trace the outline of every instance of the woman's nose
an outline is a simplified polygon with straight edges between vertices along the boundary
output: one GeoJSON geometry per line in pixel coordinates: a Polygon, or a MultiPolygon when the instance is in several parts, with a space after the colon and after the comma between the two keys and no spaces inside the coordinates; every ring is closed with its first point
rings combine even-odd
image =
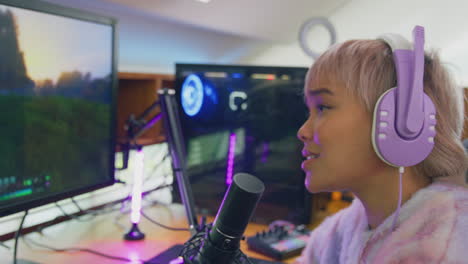
{"type": "Polygon", "coordinates": [[[313,139],[313,134],[312,123],[310,119],[309,117],[299,129],[297,133],[297,138],[303,142],[313,139]]]}

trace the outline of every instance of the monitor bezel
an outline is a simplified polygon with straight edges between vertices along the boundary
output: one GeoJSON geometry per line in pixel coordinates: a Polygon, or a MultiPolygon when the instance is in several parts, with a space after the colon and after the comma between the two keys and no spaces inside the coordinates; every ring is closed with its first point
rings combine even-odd
{"type": "Polygon", "coordinates": [[[54,4],[37,0],[24,1],[18,0],[0,0],[0,5],[10,6],[15,8],[19,8],[63,17],[110,26],[112,28],[111,73],[111,95],[112,99],[111,106],[111,118],[109,148],[110,152],[109,163],[108,179],[100,183],[58,193],[29,201],[12,203],[12,205],[0,208],[0,217],[2,217],[45,205],[106,187],[113,185],[115,182],[115,165],[116,123],[117,89],[117,56],[116,52],[117,48],[117,20],[113,18],[86,11],[54,4]]]}

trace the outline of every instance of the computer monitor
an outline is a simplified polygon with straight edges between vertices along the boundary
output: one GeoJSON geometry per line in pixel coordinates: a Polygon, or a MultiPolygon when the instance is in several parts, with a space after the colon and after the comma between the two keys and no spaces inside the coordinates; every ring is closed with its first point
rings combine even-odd
{"type": "Polygon", "coordinates": [[[115,21],[112,19],[39,1],[0,0],[0,217],[70,197],[110,185],[114,183],[114,126],[116,70],[115,49],[115,21]]]}
{"type": "Polygon", "coordinates": [[[176,64],[176,78],[175,82],[181,126],[185,145],[186,172],[192,187],[195,205],[199,211],[214,215],[222,200],[223,196],[235,173],[244,172],[249,173],[259,178],[265,183],[266,189],[253,217],[254,222],[267,223],[279,219],[286,220],[296,223],[309,223],[311,212],[311,197],[304,186],[304,174],[301,168],[302,158],[301,154],[302,144],[297,138],[297,131],[307,117],[307,109],[303,100],[303,88],[307,68],[297,67],[273,67],[189,64],[176,64]]]}

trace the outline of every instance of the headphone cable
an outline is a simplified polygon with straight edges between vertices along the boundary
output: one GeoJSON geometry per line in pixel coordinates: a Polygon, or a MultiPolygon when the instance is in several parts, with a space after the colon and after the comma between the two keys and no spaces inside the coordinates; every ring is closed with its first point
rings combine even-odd
{"type": "Polygon", "coordinates": [[[402,199],[402,176],[404,172],[404,167],[399,167],[399,194],[398,205],[393,221],[392,227],[392,231],[395,231],[396,226],[400,211],[402,199]]]}

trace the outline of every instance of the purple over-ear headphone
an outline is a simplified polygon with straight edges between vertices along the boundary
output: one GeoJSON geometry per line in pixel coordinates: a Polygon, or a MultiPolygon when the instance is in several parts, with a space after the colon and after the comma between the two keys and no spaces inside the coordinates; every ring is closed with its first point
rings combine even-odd
{"type": "Polygon", "coordinates": [[[424,58],[424,27],[416,26],[413,31],[414,41],[413,45],[401,36],[394,34],[387,34],[378,38],[387,43],[392,49],[397,75],[397,86],[382,94],[378,101],[374,110],[372,134],[372,141],[375,152],[383,161],[392,166],[399,167],[406,167],[416,165],[425,159],[433,149],[434,145],[436,118],[436,111],[433,103],[423,90],[424,58]]]}

